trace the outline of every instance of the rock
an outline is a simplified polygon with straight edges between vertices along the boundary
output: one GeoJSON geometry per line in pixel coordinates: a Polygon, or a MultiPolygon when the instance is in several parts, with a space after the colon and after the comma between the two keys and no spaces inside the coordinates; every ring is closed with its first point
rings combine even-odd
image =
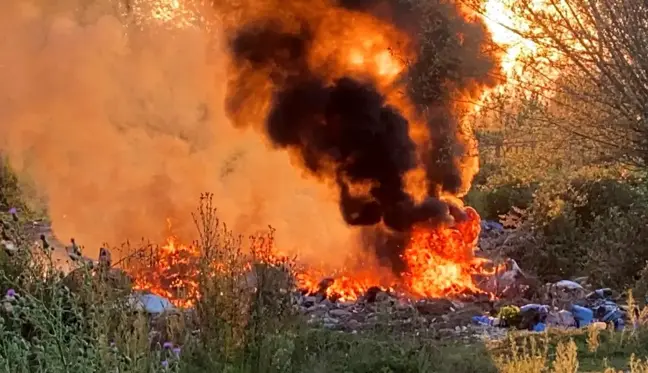
{"type": "Polygon", "coordinates": [[[335,329],[339,328],[339,325],[340,321],[334,318],[326,317],[325,316],[322,320],[322,326],[327,329],[335,329]]]}
{"type": "Polygon", "coordinates": [[[12,304],[10,302],[4,301],[2,303],[2,308],[4,312],[8,313],[12,313],[14,308],[12,304]]]}
{"type": "Polygon", "coordinates": [[[107,288],[115,292],[130,293],[132,283],[132,279],[122,269],[113,268],[106,270],[97,271],[82,267],[74,270],[67,274],[63,280],[64,285],[73,292],[79,292],[90,284],[91,288],[87,290],[93,290],[95,286],[107,286],[107,288]]]}
{"type": "Polygon", "coordinates": [[[330,310],[329,313],[330,315],[339,318],[347,318],[351,316],[353,314],[352,313],[346,310],[342,309],[332,309],[334,310],[330,310]]]}
{"type": "Polygon", "coordinates": [[[330,277],[328,277],[321,280],[318,285],[318,289],[317,293],[321,293],[326,294],[326,290],[335,282],[335,279],[330,277]]]}
{"type": "Polygon", "coordinates": [[[338,328],[338,325],[334,323],[331,323],[325,322],[321,325],[326,329],[331,329],[333,330],[338,328]]]}
{"type": "Polygon", "coordinates": [[[305,310],[306,314],[311,314],[315,316],[321,316],[326,314],[329,308],[326,304],[325,304],[319,303],[321,304],[316,304],[310,307],[305,310]]]}
{"type": "Polygon", "coordinates": [[[130,291],[132,287],[133,280],[126,272],[118,268],[111,268],[106,271],[102,273],[99,273],[101,279],[105,281],[111,288],[116,289],[120,289],[126,291],[130,291]]]}
{"type": "Polygon", "coordinates": [[[448,313],[454,310],[452,302],[446,299],[431,299],[417,302],[415,306],[418,311],[422,314],[427,315],[440,316],[448,313]]]}
{"type": "Polygon", "coordinates": [[[382,292],[383,292],[382,288],[375,286],[373,286],[368,289],[367,290],[364,296],[364,301],[368,303],[372,303],[377,301],[377,295],[382,292]]]}
{"type": "Polygon", "coordinates": [[[415,308],[414,307],[411,302],[408,301],[404,299],[398,299],[398,300],[395,305],[396,309],[399,310],[403,311],[408,310],[412,310],[415,308]]]}
{"type": "Polygon", "coordinates": [[[159,314],[166,311],[176,309],[173,305],[168,299],[161,296],[149,293],[144,294],[133,294],[129,300],[129,304],[137,310],[144,311],[150,314],[159,314]]]}
{"type": "Polygon", "coordinates": [[[394,300],[390,295],[389,293],[382,291],[377,294],[376,295],[376,302],[378,303],[382,303],[392,301],[394,300]]]}
{"type": "Polygon", "coordinates": [[[356,330],[360,328],[361,327],[361,323],[357,320],[353,319],[350,319],[346,324],[347,327],[352,330],[356,330]]]}
{"type": "Polygon", "coordinates": [[[308,308],[314,306],[317,302],[317,298],[314,296],[306,296],[301,299],[301,303],[304,307],[308,308]]]}

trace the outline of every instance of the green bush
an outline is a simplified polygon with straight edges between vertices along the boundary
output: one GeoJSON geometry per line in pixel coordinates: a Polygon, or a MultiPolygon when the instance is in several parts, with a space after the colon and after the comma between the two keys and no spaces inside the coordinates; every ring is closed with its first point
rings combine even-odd
{"type": "Polygon", "coordinates": [[[528,208],[533,203],[534,193],[538,186],[513,182],[509,183],[493,187],[481,187],[473,188],[466,197],[466,203],[471,206],[477,209],[483,219],[499,221],[500,216],[512,210],[513,207],[524,209],[528,208]]]}
{"type": "Polygon", "coordinates": [[[634,284],[648,257],[648,226],[644,223],[648,212],[648,202],[642,183],[610,179],[579,179],[544,186],[536,191],[533,202],[527,212],[526,220],[507,252],[526,269],[538,275],[544,280],[551,281],[578,276],[589,276],[594,285],[614,287],[621,290],[634,284]]]}

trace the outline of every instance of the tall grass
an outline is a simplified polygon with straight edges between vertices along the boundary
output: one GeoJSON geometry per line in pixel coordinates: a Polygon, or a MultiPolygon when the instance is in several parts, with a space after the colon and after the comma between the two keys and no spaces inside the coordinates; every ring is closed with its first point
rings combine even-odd
{"type": "Polygon", "coordinates": [[[22,231],[21,226],[7,215],[1,215],[21,250],[11,255],[0,249],[0,291],[12,293],[0,302],[0,372],[120,372],[229,372],[233,373],[272,372],[454,372],[508,372],[512,373],[598,371],[614,372],[621,368],[635,372],[647,372],[648,334],[643,326],[631,333],[601,331],[536,334],[512,334],[508,340],[493,346],[434,340],[426,334],[401,333],[379,328],[357,334],[337,332],[308,326],[294,304],[293,261],[275,257],[273,230],[245,239],[232,232],[217,218],[211,195],[204,195],[194,216],[198,238],[195,244],[200,250],[197,280],[199,289],[193,309],[170,311],[154,317],[132,307],[129,281],[115,282],[113,270],[82,267],[66,277],[57,271],[48,252],[41,249],[31,250],[31,242],[22,231]],[[610,357],[609,367],[603,362],[610,357]],[[625,360],[620,366],[619,356],[625,360]]]}
{"type": "Polygon", "coordinates": [[[130,282],[114,282],[114,270],[82,267],[66,276],[56,270],[49,252],[40,248],[33,250],[31,240],[20,233],[22,227],[8,216],[1,216],[15,233],[13,239],[21,249],[12,256],[0,250],[0,292],[15,291],[16,295],[3,300],[0,309],[0,372],[213,372],[342,372],[495,371],[490,361],[482,358],[484,350],[454,344],[442,346],[410,336],[389,334],[366,336],[339,333],[307,327],[294,302],[293,261],[275,256],[273,231],[244,239],[230,231],[217,217],[211,195],[204,195],[194,216],[198,238],[195,244],[200,250],[197,281],[199,291],[193,309],[171,311],[155,317],[132,308],[130,282]]]}

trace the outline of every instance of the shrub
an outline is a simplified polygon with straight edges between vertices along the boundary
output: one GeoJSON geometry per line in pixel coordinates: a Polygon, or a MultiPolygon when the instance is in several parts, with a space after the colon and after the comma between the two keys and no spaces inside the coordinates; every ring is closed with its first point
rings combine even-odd
{"type": "Polygon", "coordinates": [[[12,207],[20,207],[21,203],[21,198],[19,181],[16,175],[10,167],[5,157],[0,154],[0,209],[5,210],[12,207]]]}
{"type": "Polygon", "coordinates": [[[466,203],[471,206],[477,209],[483,219],[499,221],[500,216],[511,211],[514,207],[524,209],[530,207],[533,202],[534,195],[537,185],[531,185],[513,182],[492,187],[478,187],[471,190],[466,198],[466,203]]]}
{"type": "Polygon", "coordinates": [[[640,182],[609,179],[586,179],[580,178],[573,181],[561,180],[544,184],[535,192],[532,204],[524,213],[523,222],[507,241],[506,252],[528,271],[535,273],[543,280],[554,281],[575,276],[589,276],[593,284],[600,286],[609,286],[622,290],[636,282],[648,256],[648,226],[644,223],[648,212],[648,202],[645,191],[640,182]]]}

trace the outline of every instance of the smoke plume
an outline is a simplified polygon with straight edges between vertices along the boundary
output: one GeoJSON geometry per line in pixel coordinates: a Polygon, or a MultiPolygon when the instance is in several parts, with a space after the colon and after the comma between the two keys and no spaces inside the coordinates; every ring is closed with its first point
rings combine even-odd
{"type": "MultiPolygon", "coordinates": [[[[270,12],[234,29],[231,33],[230,50],[234,58],[228,94],[228,112],[234,123],[242,127],[260,122],[265,123],[261,128],[275,148],[288,151],[309,174],[336,185],[340,210],[347,225],[364,227],[365,242],[398,271],[402,269],[400,257],[408,233],[417,224],[437,225],[464,218],[460,198],[465,194],[477,169],[475,150],[470,133],[460,126],[461,107],[457,103],[458,98],[491,83],[489,75],[495,60],[480,47],[487,39],[483,26],[467,21],[457,6],[444,2],[370,1],[348,0],[316,6],[329,9],[318,14],[300,1],[294,0],[284,5],[280,14],[270,12]],[[362,62],[363,70],[348,64],[354,57],[354,47],[343,44],[357,35],[361,41],[375,39],[379,34],[392,59],[405,61],[402,72],[393,80],[362,62]],[[258,108],[251,118],[248,108],[258,108]],[[412,175],[420,177],[412,183],[412,175]]],[[[368,50],[360,60],[370,60],[380,51],[368,50]]]]}
{"type": "Polygon", "coordinates": [[[469,21],[456,5],[446,1],[274,0],[223,1],[208,7],[198,0],[24,0],[0,1],[0,72],[0,150],[24,179],[33,183],[46,202],[55,233],[63,242],[73,237],[86,246],[88,255],[96,255],[103,241],[115,244],[144,237],[159,242],[167,236],[167,219],[181,237],[193,237],[191,216],[201,192],[213,191],[220,218],[238,233],[248,234],[271,225],[278,230],[277,246],[307,261],[323,261],[333,266],[363,244],[394,265],[410,227],[418,223],[437,224],[462,216],[459,198],[467,191],[477,166],[471,134],[459,121],[464,106],[460,99],[479,92],[489,81],[494,58],[483,46],[489,41],[481,23],[469,21]]]}
{"type": "Polygon", "coordinates": [[[340,217],[330,190],[315,180],[303,179],[302,172],[292,167],[289,155],[268,149],[258,133],[236,129],[228,120],[224,108],[227,58],[222,48],[222,37],[213,9],[189,6],[192,1],[182,1],[179,10],[162,1],[132,1],[130,12],[110,0],[22,1],[0,1],[0,80],[4,83],[0,95],[0,151],[24,180],[31,181],[45,200],[56,236],[66,244],[71,236],[86,247],[86,254],[95,257],[102,242],[118,245],[126,240],[137,242],[143,238],[161,244],[167,236],[167,217],[171,220],[174,229],[186,243],[195,237],[191,213],[197,206],[201,192],[213,192],[219,218],[237,233],[248,235],[271,225],[278,230],[277,244],[286,252],[300,255],[305,261],[322,258],[318,252],[332,253],[326,260],[333,265],[356,242],[355,234],[340,217]]]}

